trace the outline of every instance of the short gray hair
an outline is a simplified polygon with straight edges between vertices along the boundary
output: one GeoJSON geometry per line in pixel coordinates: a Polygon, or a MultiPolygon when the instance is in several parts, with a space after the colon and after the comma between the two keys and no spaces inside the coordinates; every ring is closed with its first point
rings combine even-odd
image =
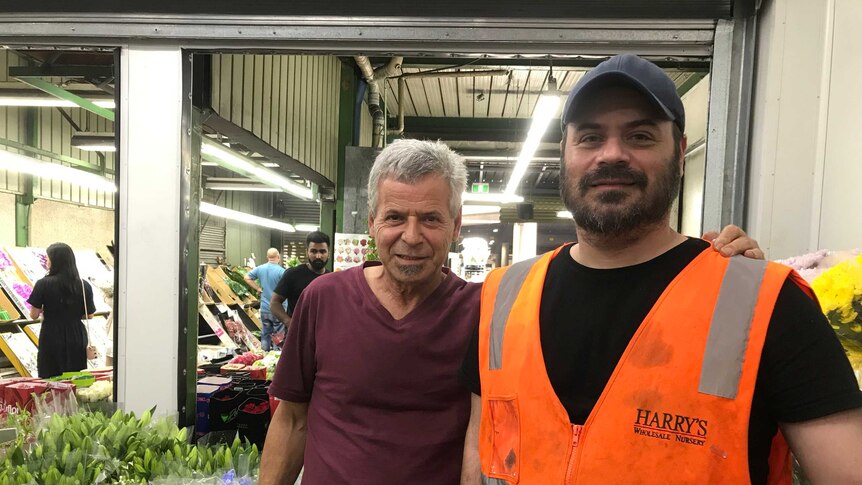
{"type": "Polygon", "coordinates": [[[428,176],[435,175],[443,177],[449,184],[450,194],[449,198],[450,214],[454,217],[459,211],[462,201],[462,194],[466,187],[467,175],[464,158],[452,150],[445,143],[412,139],[399,139],[387,146],[376,158],[370,172],[368,186],[368,210],[371,217],[375,217],[378,200],[379,185],[383,180],[391,179],[404,183],[413,184],[428,176]]]}

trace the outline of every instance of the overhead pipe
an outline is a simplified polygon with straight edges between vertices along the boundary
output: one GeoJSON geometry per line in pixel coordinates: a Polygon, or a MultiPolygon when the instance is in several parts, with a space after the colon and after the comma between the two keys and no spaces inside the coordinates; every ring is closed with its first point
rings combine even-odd
{"type": "Polygon", "coordinates": [[[376,148],[382,148],[386,122],[385,115],[380,102],[380,94],[381,90],[380,83],[395,73],[400,66],[403,60],[403,56],[394,56],[384,65],[375,70],[371,65],[369,58],[366,56],[355,56],[354,59],[368,84],[368,97],[369,111],[372,117],[373,126],[372,139],[372,146],[376,148]]]}
{"type": "Polygon", "coordinates": [[[452,71],[448,72],[444,71],[426,72],[410,73],[397,76],[398,84],[398,124],[396,128],[388,130],[387,134],[394,135],[402,135],[405,129],[405,103],[401,101],[404,100],[405,78],[430,78],[453,77],[459,78],[462,77],[483,77],[501,75],[509,75],[510,71],[506,70],[483,70],[481,71],[452,71]]]}

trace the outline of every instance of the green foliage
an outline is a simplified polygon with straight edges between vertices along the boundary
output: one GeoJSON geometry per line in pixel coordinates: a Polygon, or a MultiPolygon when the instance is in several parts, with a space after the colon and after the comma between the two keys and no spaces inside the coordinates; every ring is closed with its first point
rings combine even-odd
{"type": "Polygon", "coordinates": [[[248,274],[243,268],[237,267],[222,267],[223,271],[227,277],[225,281],[234,293],[241,297],[248,295],[257,295],[257,293],[243,278],[248,274]]]}
{"type": "Polygon", "coordinates": [[[286,263],[288,268],[292,268],[296,267],[300,265],[300,263],[299,259],[295,256],[294,256],[289,259],[288,259],[286,263]]]}
{"type": "Polygon", "coordinates": [[[379,256],[378,258],[376,243],[373,237],[369,237],[368,241],[367,252],[365,256],[366,261],[375,261],[379,260],[379,256]]]}
{"type": "Polygon", "coordinates": [[[69,416],[53,415],[37,435],[35,442],[28,446],[23,443],[17,443],[9,449],[0,463],[0,485],[110,483],[143,483],[163,477],[182,477],[187,478],[208,476],[234,469],[244,474],[259,467],[259,453],[256,445],[241,442],[237,437],[231,445],[206,446],[189,443],[187,428],[180,429],[169,419],[152,420],[152,410],[148,410],[139,419],[132,413],[118,411],[109,417],[102,413],[82,412],[69,416]]]}

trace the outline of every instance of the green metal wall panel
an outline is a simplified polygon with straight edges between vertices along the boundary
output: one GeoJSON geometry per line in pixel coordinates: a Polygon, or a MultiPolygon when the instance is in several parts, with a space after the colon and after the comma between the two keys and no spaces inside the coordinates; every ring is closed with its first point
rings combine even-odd
{"type": "Polygon", "coordinates": [[[337,165],[338,101],[340,73],[340,63],[335,56],[318,56],[219,54],[213,55],[212,98],[213,109],[220,115],[254,134],[261,139],[331,180],[336,180],[337,165]]]}
{"type": "MultiPolygon", "coordinates": [[[[225,224],[225,253],[227,261],[233,265],[241,264],[243,259],[249,257],[253,252],[258,264],[264,261],[266,252],[271,243],[271,229],[228,220],[225,224]]],[[[234,210],[263,217],[270,217],[272,206],[272,193],[243,192],[235,191],[225,191],[216,203],[220,206],[234,210]]]]}
{"type": "MultiPolygon", "coordinates": [[[[26,134],[25,125],[23,121],[23,110],[16,107],[0,107],[0,138],[24,143],[26,134]]],[[[22,64],[20,58],[7,50],[0,50],[0,84],[9,87],[14,86],[15,80],[11,81],[7,78],[8,66],[17,66],[22,64]]],[[[19,173],[0,170],[0,191],[6,191],[16,193],[20,192],[22,188],[19,173]]],[[[0,149],[6,149],[16,154],[20,151],[0,145],[0,149]]]]}
{"type": "MultiPolygon", "coordinates": [[[[79,150],[71,146],[71,138],[75,130],[56,108],[40,108],[39,113],[39,130],[38,147],[53,153],[72,157],[96,165],[102,165],[98,153],[89,151],[79,150]]],[[[113,194],[54,180],[41,179],[35,184],[34,195],[38,198],[44,198],[106,208],[113,208],[114,204],[113,194]]],[[[113,122],[82,109],[78,108],[65,109],[69,116],[82,131],[93,132],[113,132],[113,122]]],[[[105,153],[104,158],[104,166],[107,172],[105,177],[113,178],[115,153],[105,153]]]]}

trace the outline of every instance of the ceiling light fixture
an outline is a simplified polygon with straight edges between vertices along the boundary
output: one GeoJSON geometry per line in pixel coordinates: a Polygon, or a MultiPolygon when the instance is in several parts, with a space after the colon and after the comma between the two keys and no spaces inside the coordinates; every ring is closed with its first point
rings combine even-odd
{"type": "Polygon", "coordinates": [[[314,199],[312,190],[304,185],[298,184],[283,176],[258,164],[218,143],[207,138],[202,138],[201,154],[209,160],[217,163],[223,167],[254,179],[264,184],[277,188],[306,200],[314,199]]]}
{"type": "MultiPolygon", "coordinates": [[[[47,96],[0,96],[0,106],[15,107],[57,107],[80,108],[78,105],[70,101],[47,96]]],[[[103,108],[112,109],[116,108],[114,100],[102,99],[91,100],[94,104],[103,108]]]]}
{"type": "Polygon", "coordinates": [[[269,185],[255,183],[251,184],[221,183],[207,183],[204,188],[211,190],[234,191],[266,192],[281,192],[281,189],[269,186],[269,185]]]}
{"type": "Polygon", "coordinates": [[[573,214],[569,211],[559,211],[555,214],[558,218],[571,219],[573,218],[573,214]]]}
{"type": "Polygon", "coordinates": [[[268,162],[262,162],[261,165],[268,168],[276,168],[280,167],[278,163],[268,162]]]}
{"type": "Polygon", "coordinates": [[[45,162],[27,156],[0,150],[0,169],[8,170],[53,180],[66,182],[83,187],[109,192],[116,192],[117,188],[114,182],[101,176],[58,164],[45,162]]]}
{"type": "Polygon", "coordinates": [[[304,232],[311,232],[320,230],[318,225],[308,224],[296,224],[295,228],[296,228],[297,231],[304,232]]]}
{"type": "Polygon", "coordinates": [[[517,192],[524,175],[538,148],[550,123],[557,115],[561,99],[560,93],[557,89],[556,81],[551,73],[548,83],[548,90],[539,97],[533,112],[531,125],[504,193],[513,195],[517,192]]]}
{"type": "Polygon", "coordinates": [[[516,203],[523,202],[524,198],[518,195],[503,193],[468,193],[466,192],[462,194],[462,202],[475,202],[492,204],[495,203],[501,204],[510,203],[516,203]]]}
{"type": "Polygon", "coordinates": [[[116,152],[115,135],[111,132],[79,132],[72,135],[71,142],[72,146],[81,150],[107,152],[116,152]]]}
{"type": "Polygon", "coordinates": [[[209,203],[200,202],[200,212],[214,216],[239,222],[261,226],[285,232],[297,232],[293,225],[264,218],[214,205],[209,203]]]}

